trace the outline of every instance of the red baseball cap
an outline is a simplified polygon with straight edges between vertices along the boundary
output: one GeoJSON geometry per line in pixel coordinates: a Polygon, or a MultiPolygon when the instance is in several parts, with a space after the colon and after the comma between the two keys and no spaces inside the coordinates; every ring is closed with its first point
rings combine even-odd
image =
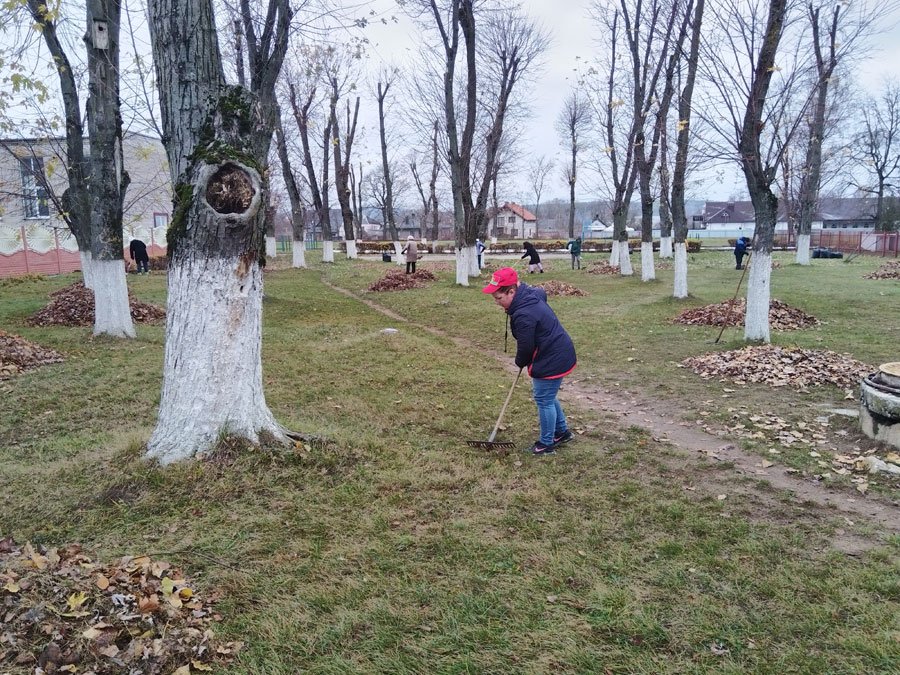
{"type": "Polygon", "coordinates": [[[498,288],[508,286],[513,286],[518,284],[518,278],[516,270],[510,267],[505,267],[499,269],[493,273],[491,280],[482,290],[483,293],[491,294],[495,292],[498,288]]]}

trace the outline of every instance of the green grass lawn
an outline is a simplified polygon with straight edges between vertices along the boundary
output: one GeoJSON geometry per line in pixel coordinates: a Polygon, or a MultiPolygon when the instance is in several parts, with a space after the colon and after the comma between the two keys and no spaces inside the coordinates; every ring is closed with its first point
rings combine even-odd
{"type": "MultiPolygon", "coordinates": [[[[852,558],[832,549],[829,538],[844,521],[815,508],[794,517],[789,495],[774,495],[775,508],[764,510],[741,490],[722,498],[687,488],[700,472],[721,472],[720,467],[670,463],[670,449],[639,429],[623,427],[601,410],[571,405],[566,413],[587,432],[554,457],[496,456],[465,446],[465,439],[487,437],[511,381],[501,361],[505,320],[476,279],[470,288],[456,287],[449,267],[426,289],[378,294],[364,291],[392,265],[346,260],[325,267],[310,254],[310,269],[267,271],[263,355],[267,399],[278,420],[291,429],[328,437],[324,448],[250,449],[162,469],[141,460],[142,446],[153,429],[161,382],[163,327],[141,325],[133,342],[90,338],[90,329],[28,328],[23,319],[47,303],[47,294],[78,277],[0,283],[0,327],[61,351],[67,360],[0,383],[0,534],[51,546],[76,540],[102,558],[146,554],[170,559],[184,569],[201,592],[221,591],[219,635],[246,643],[229,672],[240,673],[550,673],[900,673],[900,539],[873,539],[873,549],[852,558]],[[322,281],[350,290],[414,322],[396,321],[328,287],[322,281]]],[[[576,284],[587,296],[550,299],[579,349],[578,378],[677,405],[687,420],[704,413],[709,423],[727,426],[736,407],[800,421],[821,414],[822,405],[854,406],[832,387],[800,392],[747,386],[723,399],[723,383],[702,380],[675,364],[689,355],[742,346],[742,331],[730,328],[715,346],[717,330],[671,324],[681,310],[731,298],[737,281],[730,252],[692,255],[689,301],[671,300],[672,270],[660,270],[652,283],[568,270],[568,259],[547,260],[548,277],[576,284]]],[[[862,279],[880,260],[824,260],[802,269],[778,253],[772,295],[823,320],[817,329],[772,334],[776,344],[832,349],[873,364],[900,359],[900,283],[862,279]]],[[[534,440],[537,423],[527,384],[521,383],[508,413],[505,437],[524,447],[534,440]]],[[[129,277],[130,290],[143,301],[165,302],[164,276],[129,277]]],[[[804,452],[784,448],[783,461],[812,472],[816,463],[804,452]]],[[[896,499],[896,487],[886,482],[879,489],[896,499]]],[[[849,424],[843,438],[862,444],[849,424]]]]}

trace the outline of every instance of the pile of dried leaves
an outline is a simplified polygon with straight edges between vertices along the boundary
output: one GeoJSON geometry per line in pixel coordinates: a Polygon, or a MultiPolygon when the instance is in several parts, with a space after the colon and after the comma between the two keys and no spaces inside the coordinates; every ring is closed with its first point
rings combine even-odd
{"type": "Polygon", "coordinates": [[[388,271],[382,278],[370,285],[368,290],[377,292],[386,291],[406,290],[416,288],[422,288],[430,281],[435,281],[437,278],[433,273],[427,270],[418,270],[414,273],[406,275],[404,269],[394,269],[388,271]]]}
{"type": "MultiPolygon", "coordinates": [[[[81,282],[77,282],[51,293],[51,302],[26,320],[27,324],[33,326],[49,326],[53,325],[74,326],[91,326],[94,322],[94,293],[81,282]]],[[[166,311],[158,306],[136,300],[129,291],[129,301],[132,318],[137,323],[149,323],[163,319],[166,311]]]]}
{"type": "Polygon", "coordinates": [[[11,538],[0,539],[0,672],[12,667],[34,674],[73,673],[101,675],[146,674],[185,675],[214,669],[212,664],[227,664],[242,647],[242,643],[218,643],[214,638],[209,624],[222,618],[211,610],[212,596],[202,600],[177,568],[145,556],[123,558],[116,564],[104,565],[91,560],[76,543],[54,550],[17,545],[11,538]]]}
{"type": "Polygon", "coordinates": [[[684,360],[680,365],[688,368],[705,378],[720,378],[733,381],[738,384],[763,383],[775,387],[786,386],[801,389],[811,386],[831,384],[843,389],[855,388],[865,375],[872,372],[873,368],[848,356],[827,350],[819,350],[761,345],[723,352],[714,352],[684,360]]]}
{"type": "Polygon", "coordinates": [[[43,347],[21,337],[0,330],[0,380],[14,376],[24,371],[36,368],[42,365],[61,362],[64,360],[61,354],[51,349],[43,347]]]}
{"type": "Polygon", "coordinates": [[[556,280],[550,280],[542,283],[535,284],[535,286],[543,288],[546,292],[548,296],[584,296],[587,294],[580,289],[570,284],[556,280]]]}
{"type": "Polygon", "coordinates": [[[620,268],[610,265],[607,260],[592,263],[587,269],[586,271],[591,274],[618,276],[620,273],[620,268]]]}
{"type": "MultiPolygon", "coordinates": [[[[743,297],[732,303],[730,301],[687,310],[678,315],[672,322],[687,325],[723,326],[742,326],[744,322],[746,301],[743,297]]],[[[776,299],[770,301],[769,317],[770,329],[775,330],[792,330],[806,328],[820,324],[818,319],[798,309],[794,308],[776,299]]]]}
{"type": "Polygon", "coordinates": [[[895,261],[891,261],[883,265],[877,270],[863,277],[867,279],[900,279],[900,260],[895,261]]]}

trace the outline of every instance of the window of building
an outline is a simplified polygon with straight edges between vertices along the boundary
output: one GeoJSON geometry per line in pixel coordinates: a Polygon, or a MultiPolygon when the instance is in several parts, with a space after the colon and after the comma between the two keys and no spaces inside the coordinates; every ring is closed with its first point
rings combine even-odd
{"type": "Polygon", "coordinates": [[[167,229],[169,224],[169,214],[163,213],[155,212],[153,216],[153,228],[160,228],[167,229]]]}
{"type": "Polygon", "coordinates": [[[508,217],[508,223],[511,224],[515,224],[516,220],[516,218],[514,215],[508,217]]]}
{"type": "Polygon", "coordinates": [[[23,205],[25,218],[45,218],[50,216],[44,174],[43,157],[27,157],[19,159],[22,177],[22,183],[23,205]]]}

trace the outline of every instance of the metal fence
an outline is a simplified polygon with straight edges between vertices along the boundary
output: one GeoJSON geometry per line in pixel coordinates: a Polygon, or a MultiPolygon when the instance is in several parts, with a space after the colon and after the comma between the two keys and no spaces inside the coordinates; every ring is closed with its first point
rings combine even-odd
{"type": "Polygon", "coordinates": [[[897,257],[900,252],[900,233],[896,232],[886,233],[864,232],[856,232],[820,230],[812,232],[810,239],[810,248],[827,248],[847,253],[861,253],[885,257],[897,257]]]}

